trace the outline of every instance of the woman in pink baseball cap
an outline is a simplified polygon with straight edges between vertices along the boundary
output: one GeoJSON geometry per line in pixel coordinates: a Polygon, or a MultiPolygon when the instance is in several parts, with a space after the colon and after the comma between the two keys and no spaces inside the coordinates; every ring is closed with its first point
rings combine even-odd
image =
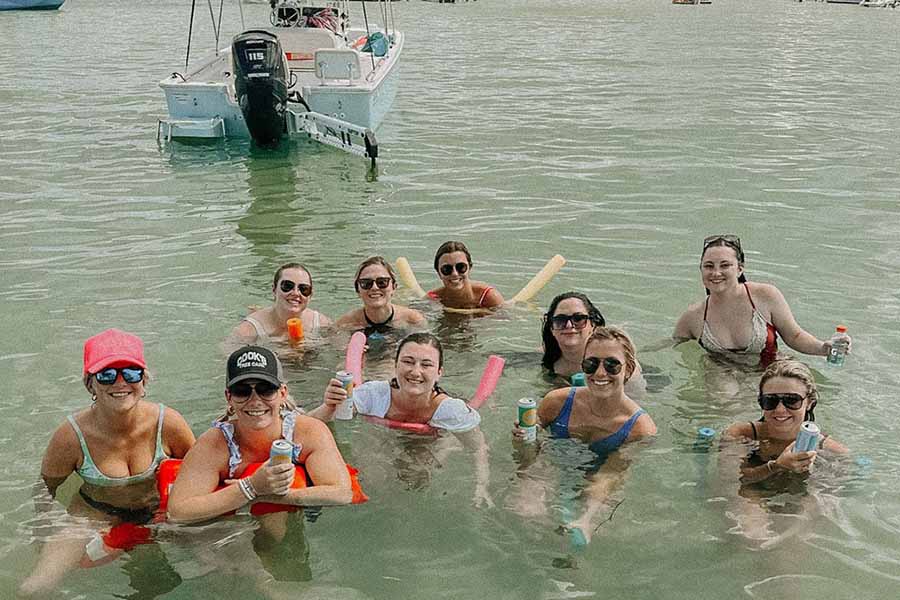
{"type": "MultiPolygon", "coordinates": [[[[184,419],[176,410],[144,400],[148,376],[142,341],[138,336],[115,329],[109,329],[88,339],[84,345],[83,383],[91,397],[91,405],[69,416],[55,431],[44,454],[41,473],[50,497],[38,504],[49,508],[59,486],[75,472],[84,481],[68,507],[69,514],[83,518],[99,530],[124,523],[140,525],[152,521],[158,502],[154,474],[165,457],[182,458],[195,441],[194,435],[184,419]]],[[[54,588],[66,573],[83,561],[91,535],[83,528],[44,545],[36,566],[19,590],[24,595],[46,593],[54,588]]]]}

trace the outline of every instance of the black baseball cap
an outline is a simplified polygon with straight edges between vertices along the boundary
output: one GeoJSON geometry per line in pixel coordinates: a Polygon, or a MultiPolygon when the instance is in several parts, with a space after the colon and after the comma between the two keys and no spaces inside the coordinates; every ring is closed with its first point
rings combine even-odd
{"type": "Polygon", "coordinates": [[[226,387],[230,387],[236,383],[250,379],[256,379],[268,382],[274,385],[282,385],[283,379],[282,366],[276,355],[269,349],[259,346],[252,346],[248,345],[241,348],[230,355],[227,364],[227,380],[226,387]]]}

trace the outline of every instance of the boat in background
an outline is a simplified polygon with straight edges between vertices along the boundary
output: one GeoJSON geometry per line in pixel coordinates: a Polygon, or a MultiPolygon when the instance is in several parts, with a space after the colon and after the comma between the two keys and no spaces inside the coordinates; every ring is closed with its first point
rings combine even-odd
{"type": "Polygon", "coordinates": [[[272,146],[291,134],[306,133],[316,140],[358,155],[373,158],[378,154],[373,131],[381,122],[392,105],[399,79],[399,62],[405,36],[394,28],[390,5],[382,2],[383,27],[370,24],[364,2],[365,28],[350,27],[348,0],[311,3],[292,0],[272,0],[270,16],[272,26],[247,30],[235,37],[230,46],[219,49],[186,73],[174,73],[159,83],[166,95],[169,117],[158,122],[157,139],[239,137],[252,137],[259,145],[272,146]]]}
{"type": "Polygon", "coordinates": [[[55,10],[60,8],[65,0],[0,0],[0,11],[9,10],[55,10]]]}

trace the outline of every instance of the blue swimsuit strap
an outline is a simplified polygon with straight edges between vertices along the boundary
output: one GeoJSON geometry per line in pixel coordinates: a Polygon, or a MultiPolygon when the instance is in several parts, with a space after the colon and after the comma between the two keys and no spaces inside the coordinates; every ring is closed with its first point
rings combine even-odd
{"type": "Polygon", "coordinates": [[[560,412],[551,424],[551,431],[555,437],[566,438],[570,437],[568,428],[568,424],[574,402],[575,395],[577,388],[573,386],[570,390],[565,402],[560,412]]]}
{"type": "Polygon", "coordinates": [[[646,412],[640,407],[616,432],[604,438],[595,441],[590,444],[591,449],[598,448],[606,452],[610,452],[623,444],[627,439],[637,419],[646,412]]]}

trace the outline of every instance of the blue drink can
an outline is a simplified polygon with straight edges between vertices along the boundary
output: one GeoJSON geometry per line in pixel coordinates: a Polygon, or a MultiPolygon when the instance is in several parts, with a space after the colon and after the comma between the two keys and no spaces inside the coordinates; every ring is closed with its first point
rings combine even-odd
{"type": "Polygon", "coordinates": [[[794,452],[807,452],[816,450],[818,443],[820,431],[817,425],[814,422],[808,421],[802,424],[796,440],[794,452]]]}
{"type": "Polygon", "coordinates": [[[278,464],[284,462],[291,462],[293,453],[293,444],[285,440],[281,439],[273,441],[270,451],[270,464],[278,464]]]}

